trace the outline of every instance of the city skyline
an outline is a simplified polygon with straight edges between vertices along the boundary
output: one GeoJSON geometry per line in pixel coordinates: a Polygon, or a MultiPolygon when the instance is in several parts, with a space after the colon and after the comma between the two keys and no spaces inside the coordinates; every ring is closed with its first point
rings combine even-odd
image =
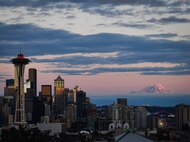
{"type": "MultiPolygon", "coordinates": [[[[103,1],[87,2],[82,0],[78,2],[70,1],[65,2],[59,1],[54,2],[37,0],[32,2],[27,3],[14,1],[10,2],[0,2],[0,29],[1,33],[0,40],[0,95],[3,95],[3,91],[6,79],[14,78],[13,67],[9,60],[18,55],[21,47],[24,55],[32,61],[26,68],[25,73],[30,68],[36,68],[38,72],[37,80],[38,84],[37,95],[40,90],[41,85],[50,84],[53,86],[54,79],[59,75],[64,79],[66,88],[73,88],[77,85],[87,92],[88,96],[105,95],[124,95],[134,90],[139,90],[151,84],[158,83],[162,84],[175,93],[180,94],[190,94],[190,89],[187,84],[190,84],[190,40],[190,17],[190,3],[186,0],[173,0],[169,1],[163,0],[157,0],[151,3],[149,0],[141,1],[137,0],[129,1],[103,1]]],[[[27,72],[25,78],[28,79],[27,72]]]]}

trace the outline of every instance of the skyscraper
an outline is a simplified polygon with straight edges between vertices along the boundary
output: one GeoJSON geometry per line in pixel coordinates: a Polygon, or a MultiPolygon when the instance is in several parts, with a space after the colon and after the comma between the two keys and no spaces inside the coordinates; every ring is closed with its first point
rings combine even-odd
{"type": "Polygon", "coordinates": [[[28,80],[24,83],[24,92],[26,96],[33,96],[29,94],[31,94],[31,82],[32,81],[28,80]]]}
{"type": "Polygon", "coordinates": [[[72,104],[68,104],[68,106],[66,108],[66,112],[67,124],[67,128],[70,128],[72,123],[76,121],[76,105],[72,104]]]}
{"type": "Polygon", "coordinates": [[[34,68],[30,68],[28,74],[29,79],[31,83],[30,94],[32,96],[36,96],[37,92],[36,94],[37,90],[37,70],[34,68]]]}
{"type": "Polygon", "coordinates": [[[51,103],[52,99],[52,86],[50,85],[41,85],[41,94],[40,94],[44,101],[49,102],[47,103],[51,103]]]}
{"type": "Polygon", "coordinates": [[[127,98],[117,98],[117,104],[124,105],[122,106],[127,106],[127,98]]]}
{"type": "Polygon", "coordinates": [[[65,106],[66,106],[65,101],[66,98],[64,92],[64,81],[59,75],[54,81],[54,87],[55,103],[55,113],[58,114],[64,114],[65,106]]]}
{"type": "Polygon", "coordinates": [[[84,121],[82,120],[84,120],[86,116],[85,117],[86,113],[85,111],[86,97],[86,92],[81,91],[77,91],[76,94],[76,98],[77,112],[77,119],[84,121]]]}
{"type": "Polygon", "coordinates": [[[26,123],[25,108],[25,102],[24,85],[24,73],[25,65],[29,63],[30,61],[30,60],[26,58],[25,59],[23,54],[18,54],[17,58],[14,58],[10,61],[14,64],[15,68],[14,67],[15,71],[15,88],[17,89],[16,102],[16,106],[14,122],[15,123],[21,124],[26,123]]]}
{"type": "Polygon", "coordinates": [[[190,122],[190,105],[182,104],[180,104],[176,106],[176,129],[178,130],[182,130],[186,128],[190,122]]]}
{"type": "Polygon", "coordinates": [[[51,96],[52,94],[52,89],[51,85],[41,85],[41,92],[43,96],[51,96]]]}
{"type": "Polygon", "coordinates": [[[76,103],[76,98],[77,92],[80,92],[81,90],[79,86],[75,86],[73,90],[74,94],[73,98],[74,96],[74,103],[76,103]]]}
{"type": "Polygon", "coordinates": [[[4,120],[1,122],[4,122],[4,125],[12,125],[14,121],[13,117],[15,112],[15,107],[16,101],[15,96],[16,98],[16,90],[14,86],[14,79],[7,79],[6,82],[6,87],[4,87],[4,98],[3,96],[2,107],[0,103],[0,113],[1,111],[3,112],[3,116],[4,120]]]}
{"type": "Polygon", "coordinates": [[[15,94],[14,81],[14,79],[7,79],[6,82],[6,87],[4,87],[4,96],[14,96],[15,94]]]}
{"type": "Polygon", "coordinates": [[[68,104],[74,104],[74,91],[73,90],[69,90],[68,93],[68,104]]]}

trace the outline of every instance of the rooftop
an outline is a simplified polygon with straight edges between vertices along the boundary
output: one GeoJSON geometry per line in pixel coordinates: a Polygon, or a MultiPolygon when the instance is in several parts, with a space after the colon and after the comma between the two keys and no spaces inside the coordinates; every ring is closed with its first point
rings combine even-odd
{"type": "Polygon", "coordinates": [[[153,141],[138,134],[134,133],[129,133],[127,134],[122,134],[116,137],[115,138],[116,142],[153,142],[153,141]]]}
{"type": "Polygon", "coordinates": [[[54,80],[57,81],[64,81],[60,76],[60,75],[54,80]]]}
{"type": "Polygon", "coordinates": [[[14,58],[10,61],[14,64],[27,64],[31,61],[29,59],[25,58],[23,54],[22,55],[21,53],[17,55],[17,58],[14,58]]]}

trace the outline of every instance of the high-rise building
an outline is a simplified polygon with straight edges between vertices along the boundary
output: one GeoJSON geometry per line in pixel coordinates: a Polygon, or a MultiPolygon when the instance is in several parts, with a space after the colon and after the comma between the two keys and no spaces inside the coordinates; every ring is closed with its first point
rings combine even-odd
{"type": "Polygon", "coordinates": [[[74,91],[73,90],[69,90],[68,93],[68,104],[74,104],[74,91]]]}
{"type": "Polygon", "coordinates": [[[72,104],[68,104],[66,108],[66,112],[67,124],[67,128],[70,128],[72,123],[74,123],[76,120],[76,105],[72,104]]]}
{"type": "Polygon", "coordinates": [[[28,73],[29,81],[31,82],[30,95],[32,96],[36,96],[37,92],[37,70],[34,68],[30,68],[28,73]]]}
{"type": "Polygon", "coordinates": [[[44,109],[43,113],[43,116],[50,118],[51,113],[52,109],[52,86],[50,85],[41,85],[41,88],[40,97],[43,104],[43,111],[44,109]]]}
{"type": "Polygon", "coordinates": [[[176,105],[176,129],[178,130],[182,130],[188,127],[188,124],[190,124],[190,105],[184,104],[178,104],[180,105],[176,105]]]}
{"type": "Polygon", "coordinates": [[[6,82],[6,87],[14,87],[14,79],[7,79],[6,82]]]}
{"type": "Polygon", "coordinates": [[[139,107],[136,107],[134,108],[135,112],[135,126],[136,128],[145,129],[147,125],[146,122],[147,115],[147,111],[145,107],[137,106],[139,107]]]}
{"type": "MultiPolygon", "coordinates": [[[[4,125],[9,125],[13,124],[14,120],[13,121],[13,116],[15,112],[15,108],[16,98],[15,100],[16,94],[16,90],[14,86],[14,79],[7,79],[6,82],[6,86],[4,88],[4,93],[3,102],[2,109],[3,115],[4,125]]],[[[0,112],[1,110],[1,105],[0,107],[0,112]]]]}
{"type": "Polygon", "coordinates": [[[52,86],[50,85],[42,85],[41,88],[41,92],[40,96],[44,99],[45,99],[46,102],[52,102],[52,86]]]}
{"type": "Polygon", "coordinates": [[[77,92],[80,92],[81,90],[79,86],[75,86],[73,90],[74,94],[74,103],[76,103],[76,98],[77,92]]]}
{"type": "Polygon", "coordinates": [[[120,105],[116,103],[114,103],[114,104],[108,107],[108,112],[107,116],[108,114],[108,119],[112,120],[112,121],[115,125],[122,124],[123,124],[125,120],[124,121],[124,116],[123,115],[128,113],[125,113],[125,106],[120,105]]]}
{"type": "Polygon", "coordinates": [[[66,98],[64,91],[64,79],[62,79],[59,75],[54,81],[54,87],[55,103],[55,113],[58,114],[64,114],[65,112],[66,102],[65,104],[66,98]]]}
{"type": "Polygon", "coordinates": [[[44,105],[40,98],[35,96],[26,96],[26,101],[25,105],[26,109],[26,120],[28,123],[32,123],[33,124],[39,122],[40,122],[41,117],[44,115],[44,105]]]}
{"type": "Polygon", "coordinates": [[[82,120],[84,120],[86,116],[84,115],[86,114],[85,110],[86,106],[85,108],[86,100],[86,92],[80,91],[79,90],[76,94],[76,98],[77,112],[77,119],[84,121],[82,120]]]}
{"type": "MultiPolygon", "coordinates": [[[[109,129],[111,128],[112,130],[119,129],[133,128],[142,129],[146,129],[146,123],[147,111],[145,107],[139,107],[127,106],[127,99],[123,98],[119,99],[117,99],[117,103],[113,103],[113,104],[107,107],[103,113],[102,112],[98,115],[101,116],[103,118],[102,116],[105,116],[106,119],[111,121],[113,123],[110,123],[109,128],[109,129]],[[102,115],[103,114],[105,115],[102,115]]],[[[89,116],[88,114],[87,116],[89,116]]]]}
{"type": "Polygon", "coordinates": [[[10,61],[14,64],[15,68],[14,67],[15,71],[15,88],[17,89],[16,102],[16,108],[15,112],[14,123],[16,123],[21,124],[26,123],[25,108],[25,102],[24,85],[24,73],[25,65],[29,63],[30,61],[30,60],[26,58],[25,59],[23,54],[18,54],[17,58],[14,58],[10,61]]]}
{"type": "Polygon", "coordinates": [[[117,104],[124,105],[122,106],[127,106],[127,98],[117,98],[117,104]]]}
{"type": "Polygon", "coordinates": [[[44,96],[51,96],[52,94],[52,86],[50,85],[41,85],[41,95],[44,96]]]}
{"type": "Polygon", "coordinates": [[[6,87],[4,87],[4,96],[14,96],[15,94],[14,81],[14,79],[7,79],[6,82],[6,87]]]}
{"type": "Polygon", "coordinates": [[[32,96],[30,95],[31,93],[31,82],[32,81],[28,80],[24,83],[24,92],[26,96],[32,96]]]}

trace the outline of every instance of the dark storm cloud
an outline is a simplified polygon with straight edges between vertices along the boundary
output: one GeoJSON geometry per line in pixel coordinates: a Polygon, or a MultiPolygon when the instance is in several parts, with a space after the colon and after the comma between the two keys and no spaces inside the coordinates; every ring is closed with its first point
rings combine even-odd
{"type": "Polygon", "coordinates": [[[164,24],[179,23],[190,23],[190,19],[184,18],[178,18],[174,16],[172,16],[170,17],[158,19],[153,18],[147,21],[150,22],[164,24]]]}
{"type": "MultiPolygon", "coordinates": [[[[23,53],[27,56],[34,56],[31,62],[47,63],[51,64],[56,63],[60,63],[53,66],[59,69],[55,71],[62,71],[58,68],[68,67],[64,65],[62,67],[62,63],[71,64],[74,68],[79,65],[87,66],[93,64],[118,64],[122,65],[125,64],[151,62],[157,63],[162,62],[174,63],[183,64],[184,66],[180,67],[176,67],[173,72],[181,72],[184,70],[189,71],[190,69],[189,63],[190,63],[190,41],[175,41],[160,39],[154,40],[147,37],[137,36],[133,36],[118,34],[104,33],[84,36],[77,34],[70,33],[66,31],[58,30],[53,30],[40,28],[29,24],[21,24],[7,25],[3,23],[0,23],[0,55],[2,59],[7,59],[11,56],[16,56],[21,46],[23,53]],[[84,53],[88,54],[93,53],[111,53],[116,51],[117,55],[116,56],[104,58],[100,56],[82,56],[77,54],[74,56],[64,56],[65,54],[78,53],[84,53]],[[54,55],[63,54],[63,57],[57,57],[50,59],[40,59],[35,56],[48,55],[46,54],[54,55]]],[[[86,70],[89,74],[93,74],[105,72],[132,72],[136,71],[138,72],[147,73],[153,71],[157,72],[164,71],[172,71],[172,68],[153,68],[127,69],[120,68],[116,69],[104,68],[98,68],[100,69],[89,70],[91,71],[86,70]]],[[[75,71],[71,69],[71,70],[65,72],[73,74],[80,74],[80,71],[75,71]]],[[[171,37],[176,35],[168,33],[168,34],[158,36],[165,37],[171,37]]],[[[0,60],[4,63],[7,63],[6,60],[0,60]]],[[[156,37],[158,35],[151,35],[156,37]]]]}

